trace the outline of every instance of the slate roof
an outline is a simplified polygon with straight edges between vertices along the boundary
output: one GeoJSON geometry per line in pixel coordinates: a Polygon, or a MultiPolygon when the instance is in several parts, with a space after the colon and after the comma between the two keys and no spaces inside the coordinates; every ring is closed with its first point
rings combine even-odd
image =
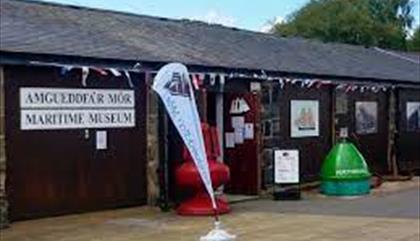
{"type": "Polygon", "coordinates": [[[420,65],[382,53],[372,48],[333,43],[327,44],[315,41],[293,38],[282,38],[267,34],[186,20],[175,20],[103,10],[32,1],[14,0],[0,0],[0,51],[10,52],[33,53],[103,58],[123,60],[169,62],[176,61],[188,64],[207,66],[284,72],[358,78],[407,81],[420,83],[420,65]]]}
{"type": "Polygon", "coordinates": [[[420,52],[408,52],[396,51],[396,53],[402,56],[415,62],[416,62],[420,63],[420,52]]]}

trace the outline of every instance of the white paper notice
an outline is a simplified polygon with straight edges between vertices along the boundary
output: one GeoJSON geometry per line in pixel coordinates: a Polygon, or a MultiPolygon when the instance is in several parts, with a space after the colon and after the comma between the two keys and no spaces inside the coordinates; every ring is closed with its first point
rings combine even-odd
{"type": "Polygon", "coordinates": [[[244,135],[245,139],[254,139],[254,127],[253,123],[245,123],[245,127],[244,130],[245,128],[244,135]]]}
{"type": "Polygon", "coordinates": [[[275,184],[289,183],[299,183],[299,154],[298,150],[275,150],[274,154],[275,184]]]}
{"type": "Polygon", "coordinates": [[[238,144],[242,144],[244,141],[244,129],[242,128],[235,128],[234,134],[235,138],[235,143],[238,144]]]}
{"type": "Polygon", "coordinates": [[[243,116],[233,116],[231,119],[232,123],[232,127],[235,129],[240,128],[240,129],[244,128],[244,124],[245,120],[243,116]]]}
{"type": "Polygon", "coordinates": [[[234,148],[235,146],[235,137],[233,132],[229,132],[225,133],[225,144],[226,148],[234,148]]]}
{"type": "Polygon", "coordinates": [[[96,149],[99,150],[103,150],[107,149],[107,132],[105,131],[96,131],[96,149]]]}

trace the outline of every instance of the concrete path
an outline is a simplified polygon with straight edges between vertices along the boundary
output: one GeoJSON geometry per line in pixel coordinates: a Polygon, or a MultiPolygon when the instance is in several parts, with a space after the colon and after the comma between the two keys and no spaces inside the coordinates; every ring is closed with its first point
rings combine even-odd
{"type": "Polygon", "coordinates": [[[419,188],[411,188],[411,189],[394,193],[390,193],[386,195],[372,195],[365,197],[361,197],[353,199],[334,198],[318,195],[315,197],[310,194],[304,195],[304,199],[300,201],[283,201],[261,200],[250,202],[244,202],[236,204],[235,208],[242,211],[251,210],[257,210],[261,212],[272,212],[288,214],[309,214],[335,216],[347,216],[397,218],[407,218],[420,219],[420,199],[419,188]]]}
{"type": "MultiPolygon", "coordinates": [[[[419,205],[419,186],[410,189],[391,194],[367,197],[354,200],[340,200],[309,195],[309,199],[297,202],[290,202],[265,200],[251,201],[233,205],[233,213],[222,217],[223,222],[229,231],[239,236],[238,241],[328,241],[336,240],[355,241],[393,240],[398,241],[419,241],[420,237],[419,205]]],[[[123,241],[135,240],[154,241],[196,241],[211,228],[212,219],[203,217],[180,217],[172,213],[161,213],[158,209],[143,207],[108,211],[35,220],[13,223],[11,228],[1,231],[1,241],[23,241],[30,240],[61,241],[76,241],[100,240],[123,241]]]]}

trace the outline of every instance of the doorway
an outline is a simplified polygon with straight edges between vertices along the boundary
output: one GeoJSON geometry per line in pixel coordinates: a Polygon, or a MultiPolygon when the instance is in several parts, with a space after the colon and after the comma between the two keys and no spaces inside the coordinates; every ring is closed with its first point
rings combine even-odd
{"type": "Polygon", "coordinates": [[[260,98],[258,94],[248,92],[246,93],[225,93],[224,98],[224,162],[229,166],[231,174],[231,180],[226,186],[226,192],[231,194],[252,195],[258,195],[260,184],[259,169],[259,133],[260,105],[260,98]]]}

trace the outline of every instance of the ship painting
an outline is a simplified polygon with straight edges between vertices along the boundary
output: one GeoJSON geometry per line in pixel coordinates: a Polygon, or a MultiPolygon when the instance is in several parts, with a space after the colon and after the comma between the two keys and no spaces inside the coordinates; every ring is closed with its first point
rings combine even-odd
{"type": "Polygon", "coordinates": [[[298,129],[299,130],[303,131],[304,130],[315,130],[316,128],[316,124],[314,120],[314,116],[313,112],[311,108],[302,108],[297,119],[295,119],[295,123],[294,123],[298,129]]]}
{"type": "Polygon", "coordinates": [[[376,133],[377,131],[377,103],[375,102],[356,102],[356,132],[359,134],[363,134],[376,133]]]}
{"type": "Polygon", "coordinates": [[[420,130],[420,102],[407,102],[407,128],[408,130],[413,131],[420,130]]]}
{"type": "Polygon", "coordinates": [[[292,100],[290,109],[291,113],[290,123],[291,125],[291,137],[310,137],[319,136],[319,102],[315,100],[292,100]]]}
{"type": "Polygon", "coordinates": [[[174,72],[172,76],[172,78],[164,87],[169,90],[169,91],[172,95],[181,96],[189,98],[191,98],[191,94],[190,90],[191,86],[189,82],[189,79],[183,74],[177,73],[179,72],[174,72]]]}

